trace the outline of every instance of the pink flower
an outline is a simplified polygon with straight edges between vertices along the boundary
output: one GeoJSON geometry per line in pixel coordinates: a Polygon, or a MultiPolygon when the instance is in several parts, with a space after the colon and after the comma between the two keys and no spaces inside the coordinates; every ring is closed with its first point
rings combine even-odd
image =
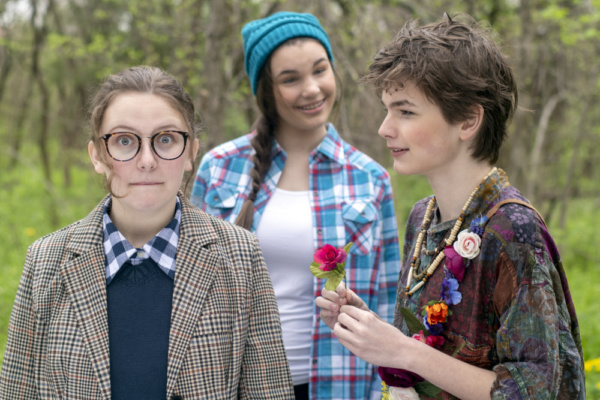
{"type": "Polygon", "coordinates": [[[426,344],[437,349],[440,349],[443,345],[446,339],[442,336],[433,335],[429,335],[426,339],[426,344]]]}
{"type": "Polygon", "coordinates": [[[322,248],[316,251],[314,255],[314,261],[319,264],[319,269],[326,272],[334,270],[338,264],[344,263],[346,259],[346,252],[342,249],[338,249],[331,245],[325,244],[322,248]]]}
{"type": "Polygon", "coordinates": [[[446,258],[446,265],[447,269],[453,273],[458,282],[462,282],[464,276],[466,264],[464,258],[457,253],[455,249],[451,246],[448,246],[443,250],[446,258]]]}
{"type": "Polygon", "coordinates": [[[468,259],[473,259],[480,253],[481,238],[476,234],[466,229],[459,233],[456,240],[453,245],[456,252],[461,256],[468,259]]]}
{"type": "Polygon", "coordinates": [[[426,339],[424,334],[422,330],[417,334],[414,334],[412,337],[417,340],[422,341],[420,342],[426,343],[426,339]]]}

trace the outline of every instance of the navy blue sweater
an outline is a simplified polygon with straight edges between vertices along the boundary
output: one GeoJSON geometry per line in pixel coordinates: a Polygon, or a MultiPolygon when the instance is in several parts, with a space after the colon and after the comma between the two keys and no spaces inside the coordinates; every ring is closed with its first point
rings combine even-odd
{"type": "Polygon", "coordinates": [[[152,259],[148,259],[139,265],[133,266],[129,262],[122,266],[107,288],[108,318],[110,349],[110,368],[111,390],[113,400],[128,399],[166,399],[166,389],[169,335],[173,288],[173,280],[166,275],[152,259]]]}

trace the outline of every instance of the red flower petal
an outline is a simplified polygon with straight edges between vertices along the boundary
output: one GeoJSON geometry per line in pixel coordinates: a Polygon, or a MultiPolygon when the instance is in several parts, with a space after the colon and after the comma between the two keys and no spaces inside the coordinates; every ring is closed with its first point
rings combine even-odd
{"type": "Polygon", "coordinates": [[[466,265],[464,258],[457,253],[452,246],[448,246],[444,249],[444,253],[446,258],[446,266],[454,275],[456,279],[460,282],[462,282],[465,273],[466,265]]]}

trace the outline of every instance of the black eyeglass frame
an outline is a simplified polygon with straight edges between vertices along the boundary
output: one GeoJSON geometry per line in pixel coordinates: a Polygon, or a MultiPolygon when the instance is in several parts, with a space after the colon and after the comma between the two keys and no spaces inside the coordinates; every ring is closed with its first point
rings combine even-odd
{"type": "MultiPolygon", "coordinates": [[[[126,162],[131,160],[135,158],[139,153],[141,149],[142,139],[144,138],[132,132],[124,131],[119,131],[106,134],[100,137],[104,142],[106,151],[108,155],[114,160],[120,162],[126,162]],[[138,140],[138,147],[134,155],[128,159],[124,160],[120,160],[114,157],[110,152],[108,144],[108,140],[113,136],[119,134],[129,134],[135,136],[138,140]]],[[[145,137],[150,139],[151,147],[154,154],[161,159],[168,161],[178,159],[184,153],[187,146],[187,140],[189,136],[189,133],[184,131],[168,130],[160,131],[149,137],[145,137]],[[182,135],[184,140],[184,145],[181,153],[177,156],[173,158],[165,158],[159,155],[155,147],[154,141],[157,136],[166,133],[176,133],[182,135]]]]}

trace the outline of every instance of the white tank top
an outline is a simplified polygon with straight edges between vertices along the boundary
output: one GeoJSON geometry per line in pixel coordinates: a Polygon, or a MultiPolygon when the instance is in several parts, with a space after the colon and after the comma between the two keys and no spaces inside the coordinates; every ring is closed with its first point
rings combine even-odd
{"type": "Polygon", "coordinates": [[[313,278],[309,267],[313,259],[314,250],[312,233],[313,227],[309,196],[309,191],[289,191],[277,188],[265,208],[256,232],[273,284],[279,308],[284,344],[294,385],[309,383],[311,337],[313,322],[313,278]]]}

